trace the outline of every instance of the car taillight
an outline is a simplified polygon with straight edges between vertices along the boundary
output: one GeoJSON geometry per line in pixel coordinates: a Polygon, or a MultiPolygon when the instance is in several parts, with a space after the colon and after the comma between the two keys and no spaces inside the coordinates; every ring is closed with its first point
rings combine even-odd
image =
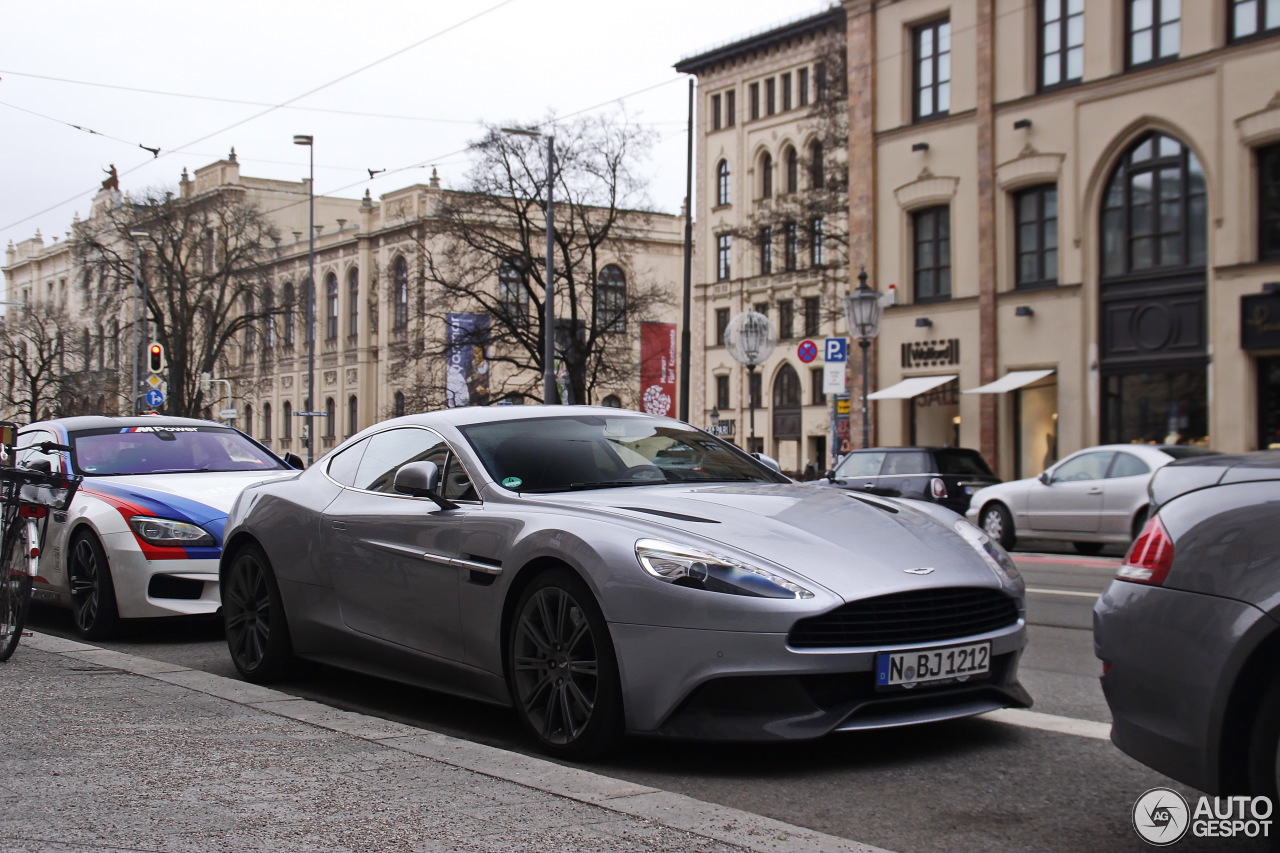
{"type": "Polygon", "coordinates": [[[935,477],[931,479],[930,484],[931,494],[934,499],[945,499],[948,495],[946,486],[943,480],[935,477]]]}
{"type": "Polygon", "coordinates": [[[1171,569],[1174,557],[1174,543],[1157,515],[1148,520],[1141,533],[1131,546],[1122,565],[1117,573],[1116,579],[1153,585],[1162,585],[1171,569]]]}

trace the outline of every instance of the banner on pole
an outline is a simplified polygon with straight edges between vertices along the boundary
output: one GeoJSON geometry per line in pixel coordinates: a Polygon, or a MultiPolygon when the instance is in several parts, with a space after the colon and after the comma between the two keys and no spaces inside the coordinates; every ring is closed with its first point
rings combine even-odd
{"type": "Polygon", "coordinates": [[[446,371],[446,403],[449,408],[472,405],[487,405],[489,401],[489,367],[486,355],[489,327],[489,318],[487,314],[451,312],[446,317],[448,348],[446,371]]]}
{"type": "Polygon", "coordinates": [[[641,322],[641,363],[640,367],[641,387],[641,410],[647,413],[662,416],[673,416],[676,393],[676,324],[661,322],[641,322]]]}

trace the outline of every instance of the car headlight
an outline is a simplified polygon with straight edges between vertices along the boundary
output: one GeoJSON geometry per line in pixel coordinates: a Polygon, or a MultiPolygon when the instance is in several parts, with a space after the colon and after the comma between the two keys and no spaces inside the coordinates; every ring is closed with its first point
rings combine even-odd
{"type": "Polygon", "coordinates": [[[981,529],[965,520],[958,520],[953,529],[975,548],[988,564],[1002,579],[1014,582],[1021,580],[1020,573],[1012,560],[1004,549],[981,529]]]}
{"type": "Polygon", "coordinates": [[[650,539],[641,539],[634,545],[637,559],[646,572],[659,580],[682,586],[729,594],[782,599],[809,599],[815,597],[813,592],[777,574],[722,555],[650,539]]]}
{"type": "Polygon", "coordinates": [[[199,526],[185,522],[148,516],[134,516],[129,519],[129,524],[137,536],[148,544],[159,546],[177,547],[212,546],[216,544],[213,536],[199,526]]]}

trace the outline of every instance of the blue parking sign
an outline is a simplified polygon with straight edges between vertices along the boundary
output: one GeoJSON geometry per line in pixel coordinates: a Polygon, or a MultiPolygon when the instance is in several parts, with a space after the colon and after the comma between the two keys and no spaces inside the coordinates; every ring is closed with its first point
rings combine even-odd
{"type": "Polygon", "coordinates": [[[847,362],[847,339],[842,337],[830,337],[824,339],[824,360],[827,362],[847,362]]]}

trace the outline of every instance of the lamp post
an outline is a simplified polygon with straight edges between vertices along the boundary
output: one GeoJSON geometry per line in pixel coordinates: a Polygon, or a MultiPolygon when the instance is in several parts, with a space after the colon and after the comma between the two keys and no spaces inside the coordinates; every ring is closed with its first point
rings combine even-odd
{"type": "MultiPolygon", "coordinates": [[[[544,350],[543,393],[545,406],[554,403],[556,399],[556,386],[554,364],[554,329],[555,325],[554,302],[554,225],[553,194],[555,174],[554,134],[548,134],[546,154],[547,180],[545,219],[546,241],[545,274],[546,290],[544,304],[544,350]]],[[[500,128],[503,133],[541,139],[543,134],[534,130],[518,128],[500,128]]]]}
{"type": "MultiPolygon", "coordinates": [[[[132,378],[130,414],[138,415],[139,387],[139,273],[140,253],[139,240],[150,236],[146,229],[135,228],[130,230],[129,235],[132,241],[132,291],[133,305],[132,342],[132,378]]],[[[141,301],[141,315],[145,319],[147,298],[144,291],[141,301]]],[[[144,278],[142,286],[146,287],[144,278]]]]}
{"type": "Polygon", "coordinates": [[[852,293],[844,295],[844,308],[848,329],[858,341],[862,357],[861,405],[862,421],[862,448],[870,446],[870,427],[868,413],[868,384],[869,348],[871,342],[878,334],[883,307],[878,292],[867,287],[867,272],[862,268],[858,276],[859,285],[852,293]]]}
{"type": "Polygon", "coordinates": [[[710,425],[712,435],[720,436],[720,413],[718,408],[713,408],[709,414],[710,425]]]}
{"type": "Polygon", "coordinates": [[[314,458],[314,408],[316,404],[314,390],[314,371],[315,349],[314,318],[315,285],[314,270],[315,242],[314,213],[314,150],[313,137],[309,135],[294,135],[293,140],[294,144],[309,147],[309,175],[308,188],[309,216],[308,285],[306,317],[307,329],[307,387],[308,399],[304,416],[307,427],[307,466],[310,467],[314,458]]]}
{"type": "Polygon", "coordinates": [[[776,347],[777,342],[772,325],[767,316],[753,311],[737,314],[725,329],[725,343],[730,356],[736,361],[746,366],[748,370],[748,406],[750,429],[747,451],[752,453],[755,439],[755,408],[760,401],[753,398],[751,392],[755,385],[754,379],[757,367],[766,360],[776,347]]]}

